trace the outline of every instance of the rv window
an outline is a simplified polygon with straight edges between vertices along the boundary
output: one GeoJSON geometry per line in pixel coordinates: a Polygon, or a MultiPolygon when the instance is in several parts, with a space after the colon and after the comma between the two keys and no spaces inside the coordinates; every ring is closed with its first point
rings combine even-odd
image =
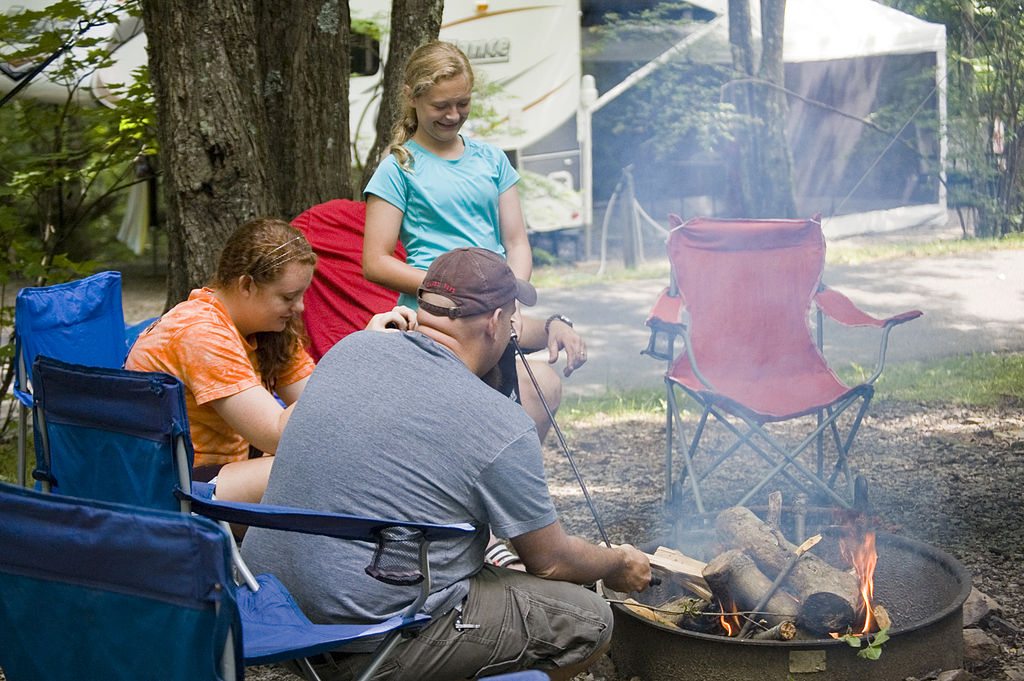
{"type": "Polygon", "coordinates": [[[376,74],[380,67],[380,46],[379,41],[370,35],[356,32],[352,32],[350,39],[351,76],[368,76],[376,74]]]}

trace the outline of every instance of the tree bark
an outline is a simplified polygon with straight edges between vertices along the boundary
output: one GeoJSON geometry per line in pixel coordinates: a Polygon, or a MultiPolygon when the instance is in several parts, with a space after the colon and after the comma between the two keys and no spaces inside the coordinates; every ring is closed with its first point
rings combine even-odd
{"type": "Polygon", "coordinates": [[[792,155],[786,135],[788,104],[783,88],[785,83],[783,51],[785,0],[761,0],[762,53],[759,79],[763,84],[759,101],[763,123],[761,170],[764,182],[757,209],[765,217],[796,217],[796,211],[793,182],[792,155]]]}
{"type": "Polygon", "coordinates": [[[255,25],[251,4],[245,0],[210,0],[196,4],[187,0],[143,0],[142,7],[148,42],[149,67],[156,103],[160,156],[166,202],[169,257],[168,307],[185,298],[189,290],[205,282],[214,269],[221,245],[240,223],[255,216],[278,213],[280,206],[273,191],[267,143],[269,137],[260,97],[255,25]]]}
{"type": "MultiPolygon", "coordinates": [[[[728,607],[730,599],[739,611],[751,611],[772,586],[772,580],[759,570],[750,557],[738,549],[731,549],[720,554],[707,564],[703,572],[703,576],[714,594],[728,607]]],[[[752,614],[752,618],[765,620],[771,625],[776,625],[782,622],[795,620],[799,611],[799,605],[795,598],[785,592],[777,591],[769,600],[764,609],[769,615],[752,614]]]]}
{"type": "Polygon", "coordinates": [[[417,47],[438,37],[443,13],[443,0],[392,0],[390,35],[387,59],[384,68],[380,107],[376,123],[376,136],[374,144],[367,156],[362,170],[358,192],[360,198],[390,142],[394,125],[401,115],[404,104],[403,84],[405,67],[411,54],[417,47]]]}
{"type": "Polygon", "coordinates": [[[784,83],[783,47],[785,0],[760,0],[762,41],[759,59],[754,49],[749,0],[729,0],[729,36],[736,80],[730,85],[730,96],[739,116],[734,153],[731,160],[732,174],[741,189],[733,212],[740,216],[754,218],[783,218],[796,216],[792,169],[792,157],[785,134],[788,107],[783,89],[784,83]]]}
{"type": "Polygon", "coordinates": [[[336,0],[318,0],[298,2],[258,2],[257,43],[261,76],[260,84],[268,122],[272,180],[280,197],[280,216],[289,220],[314,205],[336,198],[351,198],[351,160],[348,112],[350,65],[350,16],[347,3],[336,0]]]}

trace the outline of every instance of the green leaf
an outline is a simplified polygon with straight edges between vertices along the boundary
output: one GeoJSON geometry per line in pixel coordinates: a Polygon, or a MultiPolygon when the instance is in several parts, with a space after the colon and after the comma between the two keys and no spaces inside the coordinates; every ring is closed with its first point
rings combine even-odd
{"type": "Polygon", "coordinates": [[[858,652],[857,656],[863,659],[872,660],[877,660],[881,657],[882,651],[881,647],[869,646],[858,652]]]}

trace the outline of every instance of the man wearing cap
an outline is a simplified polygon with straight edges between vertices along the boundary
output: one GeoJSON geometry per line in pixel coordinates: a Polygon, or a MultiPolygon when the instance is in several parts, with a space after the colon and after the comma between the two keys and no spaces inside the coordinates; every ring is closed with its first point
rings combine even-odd
{"type": "MultiPolygon", "coordinates": [[[[611,609],[598,594],[577,585],[603,580],[610,588],[626,592],[645,589],[652,575],[646,556],[629,545],[609,549],[564,533],[550,498],[534,423],[522,408],[478,379],[492,367],[510,340],[515,301],[531,306],[537,298],[532,285],[517,279],[501,257],[483,248],[460,248],[440,256],[431,264],[419,292],[419,328],[411,332],[357,332],[343,339],[320,360],[282,436],[264,503],[309,507],[364,516],[401,518],[438,523],[472,523],[476,534],[431,544],[432,593],[423,609],[434,618],[427,628],[398,645],[374,678],[403,679],[461,679],[539,667],[554,679],[570,678],[596,660],[611,640],[611,609]],[[489,532],[511,540],[528,573],[483,564],[489,532]]],[[[245,558],[254,569],[278,575],[313,622],[379,621],[398,613],[411,602],[408,590],[386,586],[363,574],[375,547],[359,543],[251,528],[242,547],[245,558]]],[[[368,655],[331,653],[316,669],[323,679],[346,679],[359,672],[368,655]]]]}

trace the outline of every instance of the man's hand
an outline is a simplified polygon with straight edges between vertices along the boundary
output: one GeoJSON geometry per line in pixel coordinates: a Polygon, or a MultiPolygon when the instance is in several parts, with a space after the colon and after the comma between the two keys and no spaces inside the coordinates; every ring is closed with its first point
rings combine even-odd
{"type": "Polygon", "coordinates": [[[396,306],[390,311],[374,315],[367,324],[366,330],[379,331],[410,331],[415,330],[418,326],[417,316],[415,311],[405,306],[396,306]]]}
{"type": "Polygon", "coordinates": [[[652,575],[649,561],[646,555],[631,545],[623,544],[611,549],[622,554],[622,567],[613,574],[606,576],[603,581],[611,589],[625,593],[645,590],[650,584],[652,575]]]}
{"type": "Polygon", "coordinates": [[[558,360],[559,352],[564,349],[566,353],[566,364],[562,374],[567,377],[586,362],[587,358],[586,344],[576,331],[570,326],[559,319],[552,319],[548,325],[547,344],[549,355],[548,363],[555,364],[558,360]]]}

